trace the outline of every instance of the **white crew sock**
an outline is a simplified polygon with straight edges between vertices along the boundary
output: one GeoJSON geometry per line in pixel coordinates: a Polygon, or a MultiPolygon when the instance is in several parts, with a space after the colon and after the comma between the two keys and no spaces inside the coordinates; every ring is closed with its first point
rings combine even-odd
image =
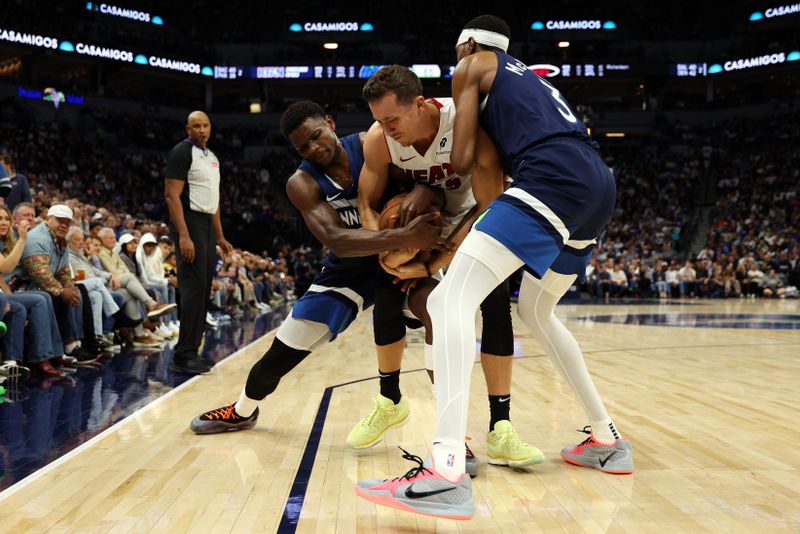
{"type": "Polygon", "coordinates": [[[239,416],[244,417],[248,417],[252,415],[255,410],[258,406],[258,401],[247,397],[246,392],[245,393],[246,388],[243,386],[240,396],[239,400],[235,404],[235,411],[239,416]]]}
{"type": "Polygon", "coordinates": [[[457,484],[466,473],[465,466],[466,453],[464,441],[437,440],[433,445],[432,451],[433,467],[438,474],[450,481],[457,484]]]}

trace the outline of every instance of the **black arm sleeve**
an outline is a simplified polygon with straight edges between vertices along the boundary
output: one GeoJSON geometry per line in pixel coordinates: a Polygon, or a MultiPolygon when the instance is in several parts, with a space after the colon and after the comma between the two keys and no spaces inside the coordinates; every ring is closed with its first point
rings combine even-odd
{"type": "Polygon", "coordinates": [[[192,160],[192,145],[186,142],[181,142],[172,149],[168,154],[165,172],[165,177],[169,179],[175,179],[185,181],[188,179],[188,172],[191,166],[192,160]]]}

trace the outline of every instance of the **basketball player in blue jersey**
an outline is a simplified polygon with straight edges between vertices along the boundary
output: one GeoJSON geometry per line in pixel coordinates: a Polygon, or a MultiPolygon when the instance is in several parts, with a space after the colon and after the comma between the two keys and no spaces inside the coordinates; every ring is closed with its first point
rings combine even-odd
{"type": "Polygon", "coordinates": [[[282,324],[270,348],[251,369],[238,401],[233,404],[206,412],[191,421],[190,427],[196,434],[209,434],[252,428],[256,423],[259,411],[258,403],[275,390],[280,380],[316,348],[333,340],[349,326],[360,311],[372,305],[380,269],[376,255],[382,251],[399,247],[430,247],[440,242],[439,228],[428,223],[439,215],[431,212],[417,217],[405,228],[375,232],[361,229],[357,205],[358,178],[363,164],[363,133],[350,135],[339,139],[335,133],[335,123],[318,104],[307,100],[291,104],[281,116],[281,131],[304,159],[297,170],[287,181],[286,190],[291,203],[299,210],[312,233],[331,251],[324,261],[322,270],[282,324]]]}
{"type": "Polygon", "coordinates": [[[381,481],[360,481],[355,490],[367,500],[413,512],[456,519],[470,519],[474,512],[470,479],[465,473],[463,440],[475,340],[474,315],[482,299],[513,272],[523,266],[526,271],[520,291],[518,312],[582,402],[591,424],[588,438],[576,446],[563,449],[561,455],[569,463],[624,475],[634,470],[630,442],[622,438],[608,414],[588,372],[577,342],[554,314],[555,305],[585,269],[598,236],[612,215],[616,191],[613,176],[598,154],[597,147],[560,92],[506,52],[511,30],[502,19],[484,14],[466,25],[456,44],[458,62],[451,85],[457,109],[451,160],[458,173],[468,173],[474,164],[476,142],[480,127],[488,134],[497,149],[505,172],[513,178],[513,185],[483,212],[458,250],[445,277],[427,300],[434,327],[434,368],[436,373],[437,429],[431,455],[426,462],[406,453],[419,464],[403,477],[381,481]]]}

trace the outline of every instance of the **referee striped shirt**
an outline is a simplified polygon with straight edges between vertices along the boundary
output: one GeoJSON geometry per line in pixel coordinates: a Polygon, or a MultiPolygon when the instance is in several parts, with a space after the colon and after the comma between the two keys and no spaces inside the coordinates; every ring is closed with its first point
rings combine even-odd
{"type": "Polygon", "coordinates": [[[216,213],[219,204],[220,166],[219,161],[214,153],[207,148],[203,149],[197,146],[187,138],[176,145],[168,154],[165,175],[166,179],[174,179],[186,182],[181,195],[181,201],[184,211],[189,210],[200,213],[211,214],[216,213]]]}

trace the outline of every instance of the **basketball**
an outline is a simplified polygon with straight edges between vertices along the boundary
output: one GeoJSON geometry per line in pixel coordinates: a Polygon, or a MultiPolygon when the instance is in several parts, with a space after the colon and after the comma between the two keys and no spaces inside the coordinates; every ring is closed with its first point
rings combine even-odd
{"type": "Polygon", "coordinates": [[[379,227],[381,230],[386,229],[393,229],[396,225],[396,219],[394,218],[397,214],[403,201],[407,194],[401,194],[394,197],[388,201],[380,215],[379,222],[379,227]]]}
{"type": "MultiPolygon", "coordinates": [[[[379,229],[393,229],[396,227],[397,221],[395,217],[398,213],[401,205],[407,195],[404,193],[391,198],[385,205],[383,210],[380,215],[379,222],[379,229]]],[[[441,228],[443,224],[441,216],[438,216],[429,223],[441,228]]],[[[431,206],[428,211],[437,211],[434,207],[431,206]]]]}

